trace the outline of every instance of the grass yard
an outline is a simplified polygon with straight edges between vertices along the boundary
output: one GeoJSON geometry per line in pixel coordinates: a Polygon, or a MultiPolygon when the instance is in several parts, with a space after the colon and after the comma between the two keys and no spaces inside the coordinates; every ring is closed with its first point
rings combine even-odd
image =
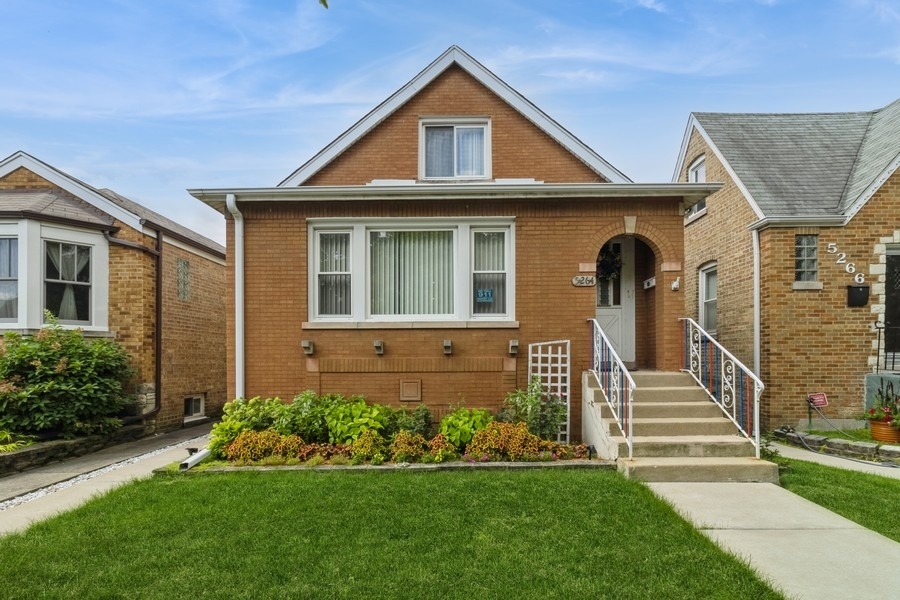
{"type": "Polygon", "coordinates": [[[297,471],[160,475],[122,487],[76,510],[41,523],[22,534],[0,538],[0,580],[5,598],[409,598],[413,599],[560,598],[669,598],[782,598],[743,563],[718,549],[643,486],[608,471],[582,470],[472,471],[456,472],[333,472],[297,471]]]}
{"type": "Polygon", "coordinates": [[[781,484],[788,490],[861,525],[900,543],[900,522],[895,517],[895,506],[900,495],[900,480],[891,478],[829,467],[806,461],[777,458],[778,462],[788,467],[781,474],[781,484]]]}

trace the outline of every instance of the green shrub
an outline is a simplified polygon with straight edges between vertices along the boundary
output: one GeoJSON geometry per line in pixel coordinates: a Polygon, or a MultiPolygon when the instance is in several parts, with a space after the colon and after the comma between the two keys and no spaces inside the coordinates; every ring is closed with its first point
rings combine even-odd
{"type": "Polygon", "coordinates": [[[559,397],[544,393],[539,377],[535,376],[531,378],[526,390],[516,390],[507,394],[504,403],[504,407],[498,414],[498,420],[511,423],[522,422],[526,423],[529,431],[543,439],[556,439],[567,416],[567,409],[565,404],[559,397]]]}
{"type": "Polygon", "coordinates": [[[483,429],[475,433],[467,448],[467,454],[474,457],[482,458],[486,456],[494,460],[511,460],[532,459],[538,456],[541,449],[540,444],[540,438],[529,432],[525,422],[512,423],[495,421],[490,423],[483,429]]]}
{"type": "Polygon", "coordinates": [[[428,447],[428,441],[420,434],[415,434],[405,430],[401,430],[395,436],[390,446],[391,460],[395,462],[418,462],[425,453],[428,447]]]}
{"type": "Polygon", "coordinates": [[[0,430],[0,453],[11,452],[27,446],[33,444],[33,440],[31,436],[17,436],[6,430],[0,430]]]}
{"type": "Polygon", "coordinates": [[[361,433],[367,429],[373,429],[380,432],[384,427],[387,419],[387,412],[384,407],[376,404],[368,405],[362,397],[354,397],[349,399],[335,402],[331,407],[326,416],[329,441],[333,443],[350,443],[357,439],[361,433]]]}
{"type": "Polygon", "coordinates": [[[398,409],[389,409],[388,418],[383,435],[387,438],[391,438],[402,429],[410,432],[419,434],[426,438],[431,437],[432,421],[432,415],[430,410],[425,404],[421,404],[412,410],[404,406],[398,409]]]}
{"type": "Polygon", "coordinates": [[[364,461],[370,460],[377,454],[383,454],[387,448],[387,442],[376,429],[367,429],[361,433],[359,437],[352,443],[352,458],[364,461]]]}
{"type": "Polygon", "coordinates": [[[472,439],[475,432],[487,426],[494,419],[487,409],[475,409],[460,408],[446,415],[441,421],[438,431],[461,452],[472,439]]]}
{"type": "Polygon", "coordinates": [[[296,396],[287,407],[280,422],[276,423],[276,429],[283,433],[292,433],[298,435],[309,442],[324,443],[329,441],[326,417],[333,405],[344,400],[341,396],[333,394],[319,396],[312,390],[305,390],[296,396]]]}
{"type": "MultiPolygon", "coordinates": [[[[222,459],[226,458],[225,449],[241,432],[249,430],[243,422],[227,418],[227,413],[223,420],[213,425],[210,436],[210,440],[208,447],[213,458],[218,459],[222,459]]],[[[225,407],[226,413],[231,403],[226,403],[225,407]]]]}
{"type": "Polygon", "coordinates": [[[82,330],[63,329],[51,315],[46,326],[33,336],[27,337],[14,332],[6,332],[0,345],[0,428],[23,434],[57,432],[65,438],[81,434],[109,433],[122,425],[116,417],[128,401],[124,386],[132,374],[128,357],[123,348],[108,339],[85,339],[82,330]]]}

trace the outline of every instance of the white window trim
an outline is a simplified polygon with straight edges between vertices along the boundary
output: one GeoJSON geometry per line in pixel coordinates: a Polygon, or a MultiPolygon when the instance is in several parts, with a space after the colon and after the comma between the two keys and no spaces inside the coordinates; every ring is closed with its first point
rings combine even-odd
{"type": "Polygon", "coordinates": [[[199,412],[188,415],[183,415],[183,420],[185,423],[204,418],[206,417],[205,412],[205,394],[194,394],[183,397],[183,402],[189,400],[193,403],[196,399],[200,401],[199,407],[199,412]]]}
{"type": "Polygon", "coordinates": [[[418,164],[419,180],[424,181],[434,182],[447,181],[483,181],[492,179],[492,161],[491,120],[487,117],[429,117],[420,119],[419,126],[418,164]],[[459,176],[434,178],[425,176],[426,168],[426,130],[427,126],[484,126],[484,175],[475,177],[471,176],[459,176]]]}
{"type": "Polygon", "coordinates": [[[303,327],[332,326],[340,328],[351,327],[414,327],[418,325],[441,327],[475,327],[493,324],[516,325],[515,316],[515,222],[513,217],[484,218],[390,219],[309,219],[308,224],[308,321],[303,327]],[[367,236],[370,230],[395,229],[400,231],[423,230],[450,230],[454,232],[454,313],[446,315],[372,315],[369,306],[369,278],[370,268],[367,236]],[[471,244],[474,230],[506,231],[506,265],[507,269],[506,314],[474,315],[471,244]],[[351,315],[318,316],[318,236],[320,232],[350,232],[351,315]]]}
{"type": "MultiPolygon", "coordinates": [[[[716,322],[718,325],[718,262],[711,262],[703,265],[698,269],[698,320],[701,327],[705,329],[706,325],[706,321],[707,303],[709,299],[706,298],[707,276],[711,271],[715,271],[717,280],[716,303],[716,322]]],[[[715,337],[717,329],[708,331],[709,334],[715,337]]]]}
{"type": "MultiPolygon", "coordinates": [[[[689,166],[687,172],[687,179],[688,183],[702,183],[706,182],[706,157],[705,154],[696,158],[689,166]],[[702,167],[703,177],[698,177],[697,175],[702,167]]],[[[707,210],[706,199],[704,198],[687,210],[685,216],[685,224],[689,223],[707,214],[707,210]]]]}
{"type": "Polygon", "coordinates": [[[78,328],[88,332],[108,332],[108,280],[109,251],[108,244],[101,232],[77,229],[55,224],[48,224],[29,219],[23,219],[16,221],[0,221],[0,235],[7,237],[17,237],[19,257],[19,291],[18,320],[0,322],[0,330],[19,330],[23,331],[38,330],[45,324],[43,319],[45,270],[45,241],[76,244],[91,247],[91,314],[89,323],[59,324],[65,328],[78,328]]]}

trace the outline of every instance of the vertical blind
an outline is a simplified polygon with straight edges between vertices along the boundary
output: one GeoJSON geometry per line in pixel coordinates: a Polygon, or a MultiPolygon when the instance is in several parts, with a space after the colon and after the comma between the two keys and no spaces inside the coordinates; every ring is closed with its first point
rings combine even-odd
{"type": "Polygon", "coordinates": [[[372,315],[449,315],[453,313],[454,277],[454,262],[453,231],[370,231],[370,259],[371,263],[370,280],[370,310],[372,315]]]}
{"type": "Polygon", "coordinates": [[[473,314],[504,314],[506,310],[506,249],[504,232],[475,232],[473,236],[474,246],[473,282],[474,300],[473,314]]]}
{"type": "Polygon", "coordinates": [[[350,245],[350,233],[319,233],[319,262],[318,277],[319,297],[318,315],[349,315],[351,311],[351,280],[349,259],[350,245]]]}

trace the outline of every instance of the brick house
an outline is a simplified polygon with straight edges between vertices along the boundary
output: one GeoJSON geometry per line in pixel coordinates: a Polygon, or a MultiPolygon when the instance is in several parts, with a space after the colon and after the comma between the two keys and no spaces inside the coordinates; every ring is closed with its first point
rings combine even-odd
{"type": "Polygon", "coordinates": [[[21,151],[0,161],[0,331],[36,332],[44,323],[44,309],[56,315],[61,325],[81,328],[89,336],[109,336],[126,348],[136,372],[133,391],[138,395],[138,411],[145,421],[159,429],[179,428],[186,421],[218,412],[225,401],[224,307],[225,249],[220,245],[112,191],[96,189],[21,151]]]}
{"type": "Polygon", "coordinates": [[[863,410],[866,386],[900,369],[900,101],[870,112],[819,114],[737,114],[695,113],[690,115],[673,180],[724,182],[723,188],[689,210],[685,220],[685,252],[686,312],[715,334],[718,340],[758,373],[767,386],[762,402],[761,422],[770,429],[784,425],[806,427],[809,417],[806,399],[809,393],[826,392],[829,403],[824,416],[850,426],[863,410]]]}
{"type": "MultiPolygon", "coordinates": [[[[365,395],[369,400],[397,406],[402,402],[426,402],[436,419],[453,406],[498,408],[507,392],[528,384],[528,344],[570,339],[572,373],[580,373],[591,363],[591,318],[601,317],[615,330],[622,358],[641,367],[677,369],[680,365],[683,294],[671,286],[682,275],[683,211],[719,186],[708,184],[635,184],[468,54],[454,46],[275,187],[189,190],[191,194],[223,213],[227,220],[228,312],[228,396],[293,396],[303,390],[365,395]],[[607,256],[619,276],[592,286],[601,256],[607,256]]],[[[572,402],[571,432],[580,432],[579,402],[572,402]]],[[[580,397],[580,379],[572,376],[571,398],[580,397]]]]}

